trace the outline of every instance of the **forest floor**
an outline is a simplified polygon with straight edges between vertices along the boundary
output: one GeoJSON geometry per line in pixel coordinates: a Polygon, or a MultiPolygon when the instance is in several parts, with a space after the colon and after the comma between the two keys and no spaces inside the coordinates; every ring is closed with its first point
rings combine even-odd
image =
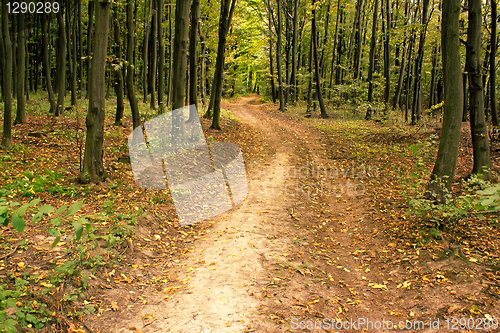
{"type": "MultiPolygon", "coordinates": [[[[451,221],[444,221],[438,229],[429,215],[420,217],[410,212],[406,196],[417,196],[428,176],[435,155],[437,127],[428,125],[412,128],[402,124],[359,120],[349,111],[340,109],[329,119],[303,118],[303,111],[293,107],[285,114],[272,105],[261,103],[259,96],[247,96],[222,104],[232,114],[223,120],[223,131],[209,130],[209,121],[201,119],[207,140],[236,142],[243,150],[249,184],[248,197],[235,208],[215,218],[184,227],[178,225],[173,204],[165,194],[155,190],[141,190],[134,184],[126,158],[126,129],[107,127],[109,144],[119,148],[105,154],[112,180],[86,189],[88,195],[82,210],[87,214],[105,211],[104,215],[92,215],[92,221],[100,228],[115,226],[110,231],[118,240],[116,244],[97,231],[93,240],[97,246],[84,251],[87,264],[81,271],[89,277],[80,297],[61,299],[82,285],[76,278],[67,278],[52,293],[39,299],[58,311],[52,315],[60,320],[47,331],[92,332],[341,332],[393,331],[398,328],[411,332],[444,332],[467,332],[460,324],[487,332],[498,331],[485,325],[492,318],[500,319],[500,225],[496,214],[473,214],[451,221]],[[130,217],[110,218],[124,207],[141,212],[136,224],[128,223],[130,217]],[[83,313],[79,311],[89,306],[94,310],[83,313]]],[[[60,263],[69,253],[60,242],[54,250],[46,246],[51,239],[33,227],[28,233],[32,238],[21,251],[14,243],[4,251],[11,257],[4,271],[19,277],[24,271],[38,278],[43,289],[47,262],[60,263]]],[[[40,146],[40,139],[28,133],[44,133],[42,121],[17,127],[18,139],[26,145],[40,146]]],[[[464,178],[471,167],[471,144],[464,126],[457,177],[464,178]]],[[[17,241],[11,228],[2,228],[2,238],[17,241]]],[[[55,145],[45,149],[73,149],[72,145],[55,145]]],[[[32,150],[24,158],[25,162],[40,152],[32,150]]],[[[42,201],[50,203],[59,199],[47,195],[42,201]]],[[[499,171],[497,152],[494,158],[494,170],[499,171]]],[[[461,192],[463,186],[457,183],[454,191],[461,192]]]]}

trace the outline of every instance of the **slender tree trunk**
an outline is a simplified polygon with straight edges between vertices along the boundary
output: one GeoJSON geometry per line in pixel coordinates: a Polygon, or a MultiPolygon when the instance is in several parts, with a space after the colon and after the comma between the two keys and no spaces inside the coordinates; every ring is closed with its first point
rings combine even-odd
{"type": "Polygon", "coordinates": [[[276,54],[278,81],[279,95],[280,105],[279,110],[285,111],[284,90],[282,76],[282,57],[281,53],[282,41],[282,17],[281,10],[280,1],[277,1],[277,24],[276,28],[277,40],[276,54]]]}
{"type": "Polygon", "coordinates": [[[319,63],[318,50],[318,41],[316,19],[316,14],[315,5],[317,0],[312,0],[313,7],[312,14],[312,25],[311,32],[312,36],[311,36],[313,43],[313,54],[315,66],[316,93],[320,107],[321,115],[322,118],[328,118],[328,116],[324,103],[323,97],[323,93],[321,87],[321,72],[319,63]]]}
{"type": "Polygon", "coordinates": [[[124,108],[123,95],[124,90],[123,77],[121,67],[122,60],[121,42],[121,38],[120,27],[118,19],[118,7],[113,10],[113,25],[115,44],[114,51],[116,59],[115,61],[117,66],[114,70],[115,78],[115,89],[117,100],[117,104],[115,117],[115,121],[114,125],[121,125],[124,112],[124,108]]]}
{"type": "Polygon", "coordinates": [[[442,33],[441,40],[442,50],[443,74],[444,84],[446,88],[444,92],[444,111],[442,133],[436,160],[428,188],[427,196],[441,202],[445,201],[443,186],[450,191],[454,178],[456,165],[458,157],[458,151],[461,130],[462,100],[462,80],[460,58],[460,38],[459,34],[460,0],[448,0],[443,2],[442,9],[442,33]]]}
{"type": "Polygon", "coordinates": [[[157,9],[158,13],[157,17],[158,37],[158,50],[159,54],[158,61],[158,104],[160,109],[160,113],[164,113],[164,102],[165,80],[164,68],[165,64],[165,48],[163,34],[163,14],[164,4],[163,0],[157,0],[157,9]]]}
{"type": "MultiPolygon", "coordinates": [[[[58,56],[60,59],[60,64],[57,75],[58,79],[58,98],[56,111],[54,116],[58,116],[62,114],[64,110],[65,87],[66,85],[66,39],[65,26],[63,16],[63,10],[61,9],[57,14],[57,19],[59,27],[59,40],[60,40],[58,56]]],[[[92,80],[89,81],[92,82],[92,80]]]]}
{"type": "Polygon", "coordinates": [[[385,0],[385,8],[386,22],[384,50],[384,71],[385,83],[384,98],[384,102],[386,105],[386,110],[390,107],[390,103],[389,99],[390,93],[390,45],[391,21],[390,0],[385,0]]]}
{"type": "Polygon", "coordinates": [[[306,99],[307,101],[307,107],[306,111],[307,117],[311,117],[312,115],[312,106],[313,84],[313,38],[311,38],[309,52],[309,74],[308,87],[306,99]]]}
{"type": "Polygon", "coordinates": [[[26,64],[26,35],[25,18],[25,14],[19,13],[21,14],[17,14],[18,18],[17,26],[18,30],[17,35],[17,78],[18,82],[17,87],[17,107],[16,118],[13,124],[22,124],[26,123],[25,106],[25,86],[26,64]]]}
{"type": "Polygon", "coordinates": [[[432,50],[432,65],[431,76],[430,95],[430,99],[429,106],[432,106],[438,104],[435,100],[435,95],[437,80],[437,52],[437,46],[434,46],[432,50]]]}
{"type": "Polygon", "coordinates": [[[216,67],[214,78],[214,82],[215,86],[212,87],[212,94],[214,95],[213,114],[213,120],[210,128],[213,129],[220,130],[220,106],[222,93],[223,75],[225,56],[225,45],[236,3],[236,0],[224,0],[221,4],[221,15],[219,25],[219,41],[217,54],[216,67]]]}
{"type": "Polygon", "coordinates": [[[205,73],[206,69],[205,68],[206,48],[206,44],[202,33],[201,32],[201,25],[198,25],[199,34],[200,38],[201,49],[200,52],[201,56],[200,81],[200,96],[201,94],[202,103],[205,107],[206,104],[206,94],[205,73]]]}
{"type": "Polygon", "coordinates": [[[328,99],[331,99],[331,94],[333,86],[333,79],[335,71],[335,65],[336,57],[340,57],[340,55],[336,54],[338,41],[338,35],[339,21],[341,13],[341,0],[338,0],[336,20],[336,21],[333,46],[332,53],[331,69],[329,86],[329,90],[328,99]]]}
{"type": "Polygon", "coordinates": [[[57,106],[53,89],[51,79],[51,75],[50,58],[48,46],[48,32],[46,18],[47,14],[42,14],[42,41],[43,65],[45,72],[46,81],[46,85],[48,93],[48,97],[50,105],[49,113],[54,114],[57,106]]]}
{"type": "Polygon", "coordinates": [[[363,4],[363,0],[357,0],[357,4],[356,15],[353,29],[354,38],[355,52],[353,58],[353,77],[355,80],[358,78],[360,71],[361,46],[361,15],[363,4]]]}
{"type": "Polygon", "coordinates": [[[96,183],[102,181],[106,176],[103,165],[103,138],[104,134],[105,100],[104,96],[105,86],[105,73],[108,39],[110,9],[111,3],[107,1],[98,1],[95,6],[96,16],[96,31],[94,39],[93,50],[91,80],[93,82],[90,93],[88,111],[86,121],[87,131],[83,164],[83,169],[79,177],[81,182],[92,182],[96,183]]]}
{"type": "Polygon", "coordinates": [[[197,64],[198,60],[197,53],[197,47],[198,22],[200,18],[200,0],[193,0],[191,7],[191,26],[189,48],[190,74],[189,78],[190,82],[189,99],[189,105],[195,105],[195,108],[190,108],[190,116],[188,121],[193,121],[198,118],[197,112],[198,102],[197,97],[198,93],[197,84],[198,80],[197,69],[197,64]]]}
{"type": "Polygon", "coordinates": [[[467,88],[468,78],[467,73],[464,72],[462,75],[463,85],[463,105],[462,122],[465,122],[469,120],[469,116],[468,97],[468,86],[467,88]]]}
{"type": "Polygon", "coordinates": [[[173,104],[173,110],[181,109],[184,105],[185,86],[187,63],[188,40],[189,30],[189,8],[190,0],[176,0],[175,27],[174,45],[173,54],[173,75],[172,90],[173,96],[172,100],[173,104]]]}
{"type": "Polygon", "coordinates": [[[13,61],[12,46],[9,29],[9,14],[7,8],[6,2],[2,2],[1,6],[2,8],[2,30],[5,56],[4,63],[4,69],[2,74],[4,94],[3,99],[4,99],[3,122],[3,134],[1,143],[2,147],[7,148],[11,145],[12,141],[12,65],[13,61]]]}
{"type": "MultiPolygon", "coordinates": [[[[0,84],[0,103],[3,103],[3,97],[5,94],[3,80],[3,78],[5,74],[5,56],[6,58],[5,52],[5,48],[4,44],[2,24],[1,17],[0,18],[0,84]]],[[[2,7],[3,7],[0,3],[0,14],[2,11],[2,7]]]]}
{"type": "Polygon", "coordinates": [[[271,89],[272,101],[273,99],[273,104],[276,104],[276,91],[274,78],[274,74],[273,53],[273,47],[272,26],[271,17],[272,13],[270,11],[268,15],[269,29],[269,49],[270,69],[271,89]]]}
{"type": "Polygon", "coordinates": [[[468,0],[469,10],[469,25],[467,33],[466,64],[466,69],[468,73],[469,79],[470,109],[470,120],[473,148],[473,156],[474,164],[472,174],[482,174],[484,179],[490,179],[490,174],[491,164],[489,144],[484,109],[484,91],[481,65],[480,61],[481,47],[482,12],[481,8],[482,4],[482,0],[468,0]]]}
{"type": "Polygon", "coordinates": [[[297,44],[298,26],[298,22],[299,10],[300,0],[294,0],[294,14],[293,18],[292,39],[292,60],[291,83],[291,92],[292,104],[295,105],[297,92],[296,76],[297,66],[297,44]]]}
{"type": "Polygon", "coordinates": [[[127,0],[127,4],[126,8],[127,12],[126,18],[127,22],[127,53],[126,57],[128,65],[126,81],[128,98],[130,103],[133,123],[133,129],[134,129],[140,126],[140,117],[139,113],[137,95],[136,97],[134,82],[135,69],[134,62],[135,34],[134,13],[133,15],[134,0],[127,0]]]}
{"type": "Polygon", "coordinates": [[[88,22],[87,39],[87,93],[86,97],[88,100],[92,82],[90,79],[91,76],[92,64],[91,60],[92,56],[92,44],[94,29],[94,18],[95,4],[94,0],[89,0],[88,10],[89,16],[88,22]]]}
{"type": "MultiPolygon", "coordinates": [[[[150,108],[154,110],[157,108],[156,101],[156,85],[157,73],[158,51],[158,39],[157,32],[158,28],[157,24],[159,20],[158,16],[160,15],[158,9],[153,11],[151,27],[152,48],[151,53],[152,58],[151,59],[151,64],[150,85],[149,83],[151,93],[150,104],[150,108]]],[[[150,1],[156,1],[152,0],[150,1]]]]}
{"type": "Polygon", "coordinates": [[[415,63],[415,67],[414,78],[415,76],[413,91],[412,118],[411,125],[416,125],[420,119],[421,115],[421,100],[422,70],[422,66],[424,54],[425,39],[426,35],[428,10],[429,4],[429,0],[423,0],[420,37],[419,42],[419,46],[417,56],[415,63]]]}
{"type": "Polygon", "coordinates": [[[148,76],[149,56],[148,58],[149,50],[149,39],[150,35],[153,16],[152,1],[154,0],[149,0],[149,10],[147,14],[145,23],[147,24],[144,37],[143,46],[143,102],[146,103],[148,94],[148,76]]]}
{"type": "MultiPolygon", "coordinates": [[[[372,23],[372,33],[370,45],[369,65],[368,78],[368,84],[369,82],[368,91],[368,102],[373,103],[373,75],[375,59],[375,55],[377,36],[377,28],[379,4],[379,0],[374,0],[373,18],[372,23]]],[[[367,112],[366,118],[369,119],[371,118],[371,108],[368,114],[367,112]]]]}
{"type": "Polygon", "coordinates": [[[169,25],[169,70],[168,79],[167,100],[167,105],[170,106],[171,104],[172,91],[173,73],[173,40],[172,36],[173,36],[172,30],[173,32],[172,23],[172,5],[168,5],[169,25]]]}
{"type": "Polygon", "coordinates": [[[84,78],[83,75],[83,45],[82,24],[82,14],[81,7],[82,3],[81,0],[78,0],[78,5],[77,3],[78,9],[77,17],[78,27],[78,31],[79,53],[78,59],[79,69],[79,78],[78,83],[79,97],[83,96],[82,95],[84,78]]]}
{"type": "Polygon", "coordinates": [[[497,23],[498,19],[497,14],[497,5],[496,0],[490,0],[491,8],[491,37],[490,64],[490,98],[492,122],[493,126],[498,127],[499,125],[499,118],[497,109],[496,92],[496,63],[495,65],[497,50],[497,23]]]}

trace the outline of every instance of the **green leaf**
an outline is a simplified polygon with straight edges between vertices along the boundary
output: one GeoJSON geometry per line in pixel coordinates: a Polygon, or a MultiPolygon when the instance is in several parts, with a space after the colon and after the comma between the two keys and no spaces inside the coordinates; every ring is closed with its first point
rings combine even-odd
{"type": "Polygon", "coordinates": [[[25,222],[23,218],[17,213],[14,213],[12,217],[12,225],[15,230],[19,232],[24,232],[25,226],[25,222]]]}
{"type": "Polygon", "coordinates": [[[75,203],[71,206],[65,214],[65,216],[69,216],[77,212],[81,209],[83,204],[83,200],[75,203]]]}
{"type": "Polygon", "coordinates": [[[86,222],[85,227],[86,225],[86,232],[89,233],[92,229],[92,224],[90,222],[86,222]]]}
{"type": "Polygon", "coordinates": [[[32,223],[36,223],[38,222],[42,219],[43,215],[40,211],[39,213],[35,214],[32,218],[31,221],[32,223]]]}
{"type": "Polygon", "coordinates": [[[52,248],[56,246],[59,242],[61,237],[61,234],[59,230],[55,228],[49,228],[48,231],[49,234],[55,237],[55,239],[51,246],[52,248]]]}
{"type": "Polygon", "coordinates": [[[46,214],[50,214],[50,213],[54,212],[54,210],[53,206],[49,205],[46,205],[39,207],[39,209],[38,209],[40,213],[46,214]]]}
{"type": "Polygon", "coordinates": [[[60,207],[56,210],[56,214],[60,214],[65,210],[67,209],[67,205],[64,205],[60,207]]]}
{"type": "Polygon", "coordinates": [[[77,241],[80,240],[83,233],[83,226],[81,222],[80,223],[81,218],[80,220],[74,223],[73,224],[73,225],[75,229],[76,239],[77,241]]]}
{"type": "Polygon", "coordinates": [[[28,203],[25,204],[24,204],[19,208],[18,208],[16,212],[21,216],[25,214],[27,209],[30,207],[28,203]]]}
{"type": "Polygon", "coordinates": [[[61,218],[60,216],[55,218],[54,218],[49,221],[49,222],[55,226],[59,226],[61,223],[61,218]]]}
{"type": "Polygon", "coordinates": [[[30,207],[36,206],[40,201],[40,199],[36,198],[38,199],[33,199],[29,204],[30,207]]]}

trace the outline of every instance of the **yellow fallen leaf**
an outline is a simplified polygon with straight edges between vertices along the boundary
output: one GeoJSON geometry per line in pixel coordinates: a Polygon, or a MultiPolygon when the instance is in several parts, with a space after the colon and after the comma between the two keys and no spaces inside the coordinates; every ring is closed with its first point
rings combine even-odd
{"type": "Polygon", "coordinates": [[[113,311],[119,311],[119,306],[118,308],[117,302],[113,302],[115,301],[111,302],[110,306],[113,311]]]}

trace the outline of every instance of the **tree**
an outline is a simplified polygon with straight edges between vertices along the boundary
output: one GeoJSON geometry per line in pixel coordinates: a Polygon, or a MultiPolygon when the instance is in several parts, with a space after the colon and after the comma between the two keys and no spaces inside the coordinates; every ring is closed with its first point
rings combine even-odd
{"type": "Polygon", "coordinates": [[[13,60],[12,49],[12,43],[10,38],[9,25],[9,15],[6,3],[2,1],[2,30],[5,53],[5,60],[2,78],[3,76],[4,106],[3,129],[3,134],[1,143],[2,147],[7,148],[11,145],[12,141],[12,69],[12,64],[13,60]]]}
{"type": "Polygon", "coordinates": [[[56,108],[57,106],[53,89],[51,80],[51,76],[50,57],[48,47],[48,32],[46,18],[48,14],[43,13],[42,16],[42,43],[43,63],[44,71],[45,69],[46,84],[48,95],[48,99],[50,104],[50,108],[49,113],[55,113],[56,108]]]}
{"type": "Polygon", "coordinates": [[[110,7],[111,5],[109,1],[98,1],[95,5],[96,24],[93,45],[92,69],[90,79],[92,83],[89,95],[89,103],[86,121],[87,130],[85,146],[85,151],[83,163],[83,169],[79,176],[81,182],[92,182],[96,183],[101,181],[106,177],[103,165],[103,143],[105,108],[105,73],[107,52],[109,25],[110,7]]]}
{"type": "Polygon", "coordinates": [[[275,28],[277,36],[276,56],[278,77],[278,95],[280,101],[280,105],[279,110],[285,111],[284,94],[283,82],[282,75],[282,50],[281,52],[282,44],[282,16],[281,11],[280,0],[277,0],[277,25],[275,25],[275,28]]]}
{"type": "Polygon", "coordinates": [[[297,96],[297,84],[296,80],[297,62],[297,48],[298,26],[298,22],[299,10],[300,0],[295,0],[294,9],[293,21],[292,36],[292,61],[291,82],[291,86],[292,104],[296,105],[295,104],[297,96]]]}
{"type": "MultiPolygon", "coordinates": [[[[379,4],[379,0],[374,0],[373,20],[372,25],[372,34],[371,38],[370,47],[369,63],[368,80],[367,78],[369,84],[368,89],[368,102],[373,103],[373,75],[375,59],[375,55],[377,35],[378,10],[379,4]]],[[[369,115],[367,112],[367,118],[371,118],[371,112],[369,115]]]]}
{"type": "Polygon", "coordinates": [[[226,40],[236,3],[236,0],[222,0],[221,5],[221,13],[219,23],[219,39],[217,53],[216,65],[213,84],[212,86],[211,93],[213,96],[213,118],[211,128],[212,129],[220,130],[220,106],[222,94],[223,72],[224,68],[226,40]]]}
{"type": "Polygon", "coordinates": [[[124,85],[123,86],[122,61],[121,40],[120,27],[118,19],[118,8],[115,8],[113,12],[114,51],[115,57],[114,69],[115,79],[115,90],[117,98],[117,104],[115,117],[115,121],[114,125],[121,125],[124,111],[123,95],[123,91],[124,85]]]}
{"type": "MultiPolygon", "coordinates": [[[[390,84],[390,47],[391,19],[390,4],[390,0],[385,0],[385,13],[386,17],[385,24],[385,32],[384,55],[384,70],[385,84],[384,97],[384,101],[386,105],[386,111],[389,106],[390,84]]],[[[423,0],[426,1],[428,0],[423,0]]]]}
{"type": "Polygon", "coordinates": [[[496,65],[497,41],[497,7],[496,0],[490,0],[491,8],[491,41],[490,60],[490,98],[492,122],[493,126],[498,127],[499,125],[499,120],[496,101],[496,65]]]}
{"type": "Polygon", "coordinates": [[[444,89],[444,110],[442,132],[435,164],[431,176],[427,191],[426,196],[430,198],[441,202],[445,202],[444,189],[451,190],[452,183],[454,178],[456,165],[458,157],[458,152],[461,129],[461,122],[463,102],[462,78],[460,54],[459,20],[461,8],[459,0],[449,0],[443,1],[442,16],[442,33],[441,37],[444,89]]]}
{"type": "Polygon", "coordinates": [[[163,0],[157,0],[157,7],[158,13],[157,17],[158,35],[158,50],[159,54],[158,61],[158,103],[161,113],[163,113],[164,107],[164,99],[165,81],[164,74],[165,52],[165,48],[163,34],[163,11],[164,5],[163,0]]]}
{"type": "Polygon", "coordinates": [[[189,48],[190,74],[189,78],[190,82],[189,99],[189,104],[197,106],[194,108],[190,108],[190,116],[189,121],[193,121],[197,116],[196,112],[198,103],[197,98],[198,91],[197,88],[198,75],[197,74],[197,63],[198,59],[197,54],[197,45],[198,23],[200,16],[200,0],[193,0],[191,8],[191,22],[189,48]]]}
{"type": "Polygon", "coordinates": [[[466,70],[468,74],[469,82],[470,123],[471,129],[473,149],[473,158],[474,162],[472,174],[482,174],[484,179],[489,179],[491,166],[490,153],[484,109],[484,91],[481,64],[481,40],[482,18],[482,0],[469,0],[469,24],[467,32],[466,55],[466,70]]]}
{"type": "Polygon", "coordinates": [[[17,29],[18,27],[17,36],[17,78],[18,82],[17,87],[17,105],[16,118],[13,124],[22,124],[26,123],[25,106],[25,87],[26,63],[26,39],[25,14],[21,13],[18,16],[17,29]]]}
{"type": "Polygon", "coordinates": [[[319,62],[318,53],[318,41],[316,19],[316,0],[312,0],[313,7],[312,14],[312,22],[311,35],[314,61],[315,69],[316,94],[320,106],[321,116],[323,118],[328,118],[328,114],[327,114],[323,98],[323,94],[321,86],[321,76],[320,71],[321,71],[319,62]]]}
{"type": "Polygon", "coordinates": [[[127,4],[126,9],[127,12],[126,16],[127,28],[127,52],[126,56],[127,64],[127,75],[126,77],[127,93],[131,109],[133,124],[134,129],[140,126],[140,117],[139,113],[137,97],[135,92],[134,81],[135,70],[133,54],[134,56],[135,40],[135,30],[133,12],[134,0],[127,0],[127,4]]]}
{"type": "MultiPolygon", "coordinates": [[[[58,56],[57,80],[58,90],[58,95],[57,106],[55,111],[55,115],[58,116],[62,114],[64,109],[64,104],[66,80],[66,39],[65,26],[63,18],[63,9],[61,8],[57,15],[57,20],[59,28],[58,37],[59,41],[58,56]]],[[[93,84],[91,78],[89,86],[93,84]]]]}
{"type": "Polygon", "coordinates": [[[189,0],[176,0],[175,25],[174,46],[173,53],[173,65],[174,63],[172,81],[172,107],[174,110],[184,107],[184,99],[186,75],[188,42],[189,22],[189,0]]]}

